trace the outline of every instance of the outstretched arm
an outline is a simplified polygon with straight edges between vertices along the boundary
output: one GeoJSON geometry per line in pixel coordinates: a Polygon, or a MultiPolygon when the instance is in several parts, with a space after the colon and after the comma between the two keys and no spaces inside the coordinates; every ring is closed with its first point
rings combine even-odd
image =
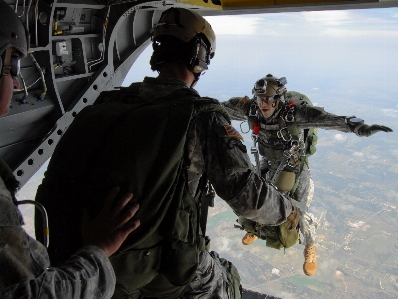
{"type": "MultiPolygon", "coordinates": [[[[214,188],[218,196],[225,200],[236,213],[254,221],[270,225],[278,225],[286,221],[292,210],[292,204],[284,195],[280,193],[273,187],[265,182],[264,179],[257,175],[247,153],[247,149],[242,142],[242,138],[239,134],[220,113],[216,113],[198,115],[189,132],[187,150],[191,162],[188,170],[190,174],[189,178],[193,186],[195,181],[197,186],[201,174],[207,172],[207,177],[214,188]]],[[[195,194],[196,190],[192,187],[192,193],[195,194]]]]}
{"type": "Polygon", "coordinates": [[[234,120],[243,121],[247,120],[247,115],[246,110],[248,109],[247,105],[248,107],[250,101],[248,97],[247,96],[243,97],[234,97],[227,101],[219,103],[227,110],[231,119],[234,120]]]}
{"type": "Polygon", "coordinates": [[[298,126],[303,129],[310,128],[320,128],[328,130],[336,130],[347,133],[352,132],[361,137],[368,137],[378,132],[392,132],[393,130],[386,126],[374,124],[370,125],[365,124],[364,120],[361,119],[354,116],[340,116],[327,112],[321,107],[312,106],[308,105],[302,105],[298,110],[295,115],[298,126]]]}
{"type": "Polygon", "coordinates": [[[375,124],[371,125],[361,124],[363,125],[353,126],[352,128],[353,132],[362,137],[368,137],[378,132],[392,132],[394,131],[390,128],[382,125],[379,125],[375,124]]]}

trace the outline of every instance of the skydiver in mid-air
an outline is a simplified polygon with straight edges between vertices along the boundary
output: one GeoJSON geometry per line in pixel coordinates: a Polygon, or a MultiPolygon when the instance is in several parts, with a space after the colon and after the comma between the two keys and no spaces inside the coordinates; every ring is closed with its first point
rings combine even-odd
{"type": "MultiPolygon", "coordinates": [[[[312,200],[314,188],[307,157],[315,153],[316,135],[316,128],[339,131],[349,133],[351,132],[361,137],[367,137],[379,132],[392,132],[391,128],[380,125],[366,125],[363,120],[354,116],[339,116],[326,112],[322,107],[314,107],[306,95],[293,91],[287,91],[285,86],[287,82],[285,77],[279,78],[269,74],[255,82],[252,92],[254,98],[244,97],[234,97],[227,101],[222,103],[234,120],[247,120],[253,132],[252,137],[256,143],[252,152],[258,157],[258,151],[262,158],[261,162],[257,159],[258,172],[269,182],[275,185],[278,189],[294,199],[301,213],[299,228],[304,238],[303,243],[305,245],[303,271],[308,276],[314,275],[317,265],[315,242],[315,225],[312,214],[308,213],[308,208],[312,200]]],[[[247,232],[241,242],[246,245],[252,244],[259,238],[266,239],[270,231],[263,225],[240,216],[238,221],[247,232]]]]}

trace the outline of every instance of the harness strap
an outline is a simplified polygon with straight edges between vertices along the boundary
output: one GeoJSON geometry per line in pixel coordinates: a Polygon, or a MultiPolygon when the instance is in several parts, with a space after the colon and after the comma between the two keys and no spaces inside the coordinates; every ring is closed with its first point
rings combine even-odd
{"type": "Polygon", "coordinates": [[[253,125],[253,134],[258,135],[261,128],[260,123],[258,122],[254,122],[253,125]]]}
{"type": "Polygon", "coordinates": [[[2,76],[6,76],[6,75],[10,74],[11,67],[10,65],[12,53],[12,48],[10,47],[8,48],[7,48],[5,52],[5,56],[3,64],[3,69],[1,70],[2,72],[2,76]]]}
{"type": "Polygon", "coordinates": [[[256,171],[259,176],[261,176],[260,163],[259,151],[257,147],[257,146],[259,135],[258,135],[261,128],[260,123],[256,121],[254,122],[253,123],[253,128],[252,139],[254,143],[252,148],[251,146],[251,153],[255,156],[256,164],[256,171]]]}
{"type": "Polygon", "coordinates": [[[207,235],[206,234],[206,230],[208,214],[208,208],[210,207],[214,207],[214,204],[215,192],[212,186],[208,180],[207,179],[207,184],[205,189],[203,193],[204,193],[201,199],[200,226],[203,236],[207,235]]]}

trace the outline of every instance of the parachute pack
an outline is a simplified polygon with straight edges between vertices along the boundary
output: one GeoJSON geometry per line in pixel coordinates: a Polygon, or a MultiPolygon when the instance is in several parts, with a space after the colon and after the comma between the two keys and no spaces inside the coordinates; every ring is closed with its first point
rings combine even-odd
{"type": "Polygon", "coordinates": [[[250,220],[243,217],[239,217],[237,221],[245,231],[251,234],[255,235],[261,239],[266,241],[266,246],[272,248],[279,250],[283,248],[285,249],[291,247],[297,243],[300,240],[299,229],[298,225],[295,229],[289,230],[288,228],[290,224],[286,221],[278,226],[269,226],[254,222],[250,220]]]}
{"type": "MultiPolygon", "coordinates": [[[[309,168],[309,163],[308,158],[316,152],[316,146],[318,138],[317,134],[318,130],[317,128],[312,128],[308,129],[304,129],[304,143],[305,145],[304,154],[301,158],[301,164],[306,163],[309,168]]],[[[286,104],[286,108],[284,112],[284,118],[288,117],[288,114],[294,115],[294,109],[299,107],[302,105],[308,105],[312,106],[313,105],[310,99],[306,96],[296,92],[292,91],[288,93],[290,98],[289,102],[286,104]]],[[[299,130],[298,126],[296,122],[292,121],[293,122],[286,122],[286,126],[290,135],[298,138],[299,130]]]]}

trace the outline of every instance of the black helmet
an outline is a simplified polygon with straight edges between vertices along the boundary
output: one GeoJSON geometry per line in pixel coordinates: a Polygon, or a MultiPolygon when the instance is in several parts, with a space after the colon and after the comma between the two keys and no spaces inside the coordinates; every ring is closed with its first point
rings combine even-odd
{"type": "Polygon", "coordinates": [[[21,53],[20,59],[27,55],[28,45],[28,38],[25,27],[22,22],[16,14],[9,5],[2,0],[0,0],[0,56],[7,48],[12,47],[21,53]]]}
{"type": "Polygon", "coordinates": [[[188,69],[195,74],[199,74],[208,68],[211,59],[214,57],[216,45],[216,38],[213,30],[208,22],[200,15],[188,9],[180,8],[171,8],[163,12],[160,18],[159,23],[154,26],[152,30],[153,34],[153,46],[154,52],[150,62],[152,70],[160,70],[162,63],[168,61],[175,61],[185,63],[188,69]]]}

